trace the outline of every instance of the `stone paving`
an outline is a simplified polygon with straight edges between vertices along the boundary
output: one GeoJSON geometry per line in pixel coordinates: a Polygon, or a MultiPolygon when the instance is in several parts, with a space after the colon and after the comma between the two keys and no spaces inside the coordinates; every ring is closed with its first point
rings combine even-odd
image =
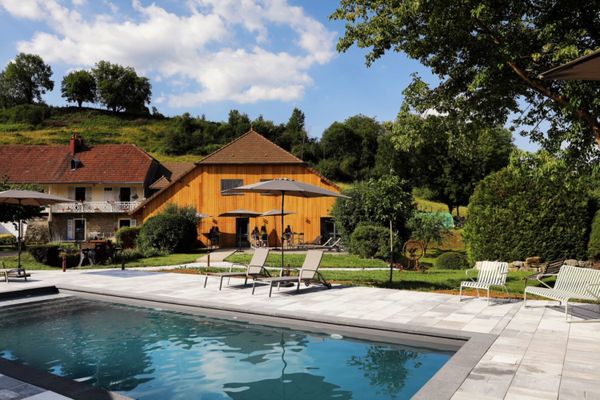
{"type": "Polygon", "coordinates": [[[533,301],[524,309],[521,302],[497,300],[490,305],[483,299],[469,298],[459,302],[458,296],[431,293],[360,287],[335,287],[331,290],[311,289],[295,294],[295,288],[274,291],[272,298],[268,298],[268,286],[258,286],[254,297],[249,288],[241,288],[235,279],[219,293],[217,278],[210,278],[207,288],[203,289],[204,276],[125,270],[82,270],[63,273],[58,271],[35,271],[31,282],[0,282],[0,291],[14,290],[52,284],[78,287],[107,292],[125,292],[132,295],[151,296],[158,301],[184,300],[200,305],[207,303],[292,314],[299,311],[321,317],[331,316],[409,325],[413,327],[429,327],[497,335],[494,342],[454,395],[453,399],[600,399],[600,323],[594,321],[600,318],[595,305],[581,305],[574,307],[573,323],[566,323],[562,308],[554,307],[556,303],[533,301]]]}

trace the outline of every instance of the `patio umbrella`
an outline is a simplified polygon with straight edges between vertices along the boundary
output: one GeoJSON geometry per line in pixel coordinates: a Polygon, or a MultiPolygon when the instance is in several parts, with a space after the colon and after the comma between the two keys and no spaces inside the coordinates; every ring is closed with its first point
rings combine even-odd
{"type": "Polygon", "coordinates": [[[600,49],[590,54],[576,59],[570,62],[558,66],[540,74],[539,78],[542,79],[567,80],[600,80],[600,49]]]}
{"type": "MultiPolygon", "coordinates": [[[[219,214],[219,217],[226,217],[247,218],[254,218],[261,215],[259,212],[242,209],[238,209],[236,210],[230,211],[219,214]]],[[[241,235],[238,235],[239,237],[238,243],[238,247],[241,248],[241,235]]],[[[237,231],[236,234],[237,235],[237,231]]]]}
{"type": "MultiPolygon", "coordinates": [[[[25,190],[9,190],[0,192],[0,204],[10,204],[22,206],[45,206],[53,204],[71,202],[75,202],[74,200],[62,197],[40,192],[25,190]]],[[[20,264],[21,258],[22,246],[21,244],[22,220],[19,218],[18,239],[18,263],[17,268],[20,269],[22,264],[20,264]]]]}
{"type": "MultiPolygon", "coordinates": [[[[272,209],[261,214],[261,216],[265,217],[274,216],[274,217],[278,216],[295,214],[295,212],[284,210],[283,211],[278,209],[272,209]]],[[[282,247],[284,242],[283,231],[284,229],[282,225],[281,239],[282,247]]],[[[275,232],[276,230],[276,217],[275,219],[275,232]]]]}
{"type": "MultiPolygon", "coordinates": [[[[281,195],[281,225],[284,226],[285,209],[284,207],[286,195],[290,196],[310,198],[325,197],[342,197],[347,198],[347,196],[313,185],[284,178],[275,179],[256,183],[225,190],[224,193],[236,194],[245,193],[258,193],[276,195],[281,195]]],[[[281,245],[281,274],[283,274],[284,266],[284,249],[281,245]]]]}

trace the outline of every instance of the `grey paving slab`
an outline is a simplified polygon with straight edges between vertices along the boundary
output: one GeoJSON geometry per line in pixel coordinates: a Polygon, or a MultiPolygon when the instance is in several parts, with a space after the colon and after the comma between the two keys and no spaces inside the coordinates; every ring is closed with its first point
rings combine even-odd
{"type": "MultiPolygon", "coordinates": [[[[217,281],[209,279],[208,287],[203,289],[204,276],[138,271],[105,271],[36,271],[29,282],[11,282],[9,286],[0,284],[0,291],[49,285],[72,286],[92,290],[124,292],[142,296],[150,296],[157,301],[184,301],[196,304],[218,304],[224,307],[242,307],[293,316],[302,315],[336,319],[345,317],[394,325],[406,324],[415,328],[448,329],[458,332],[493,334],[497,337],[458,387],[452,399],[559,399],[585,399],[600,398],[600,323],[585,323],[587,318],[600,318],[594,305],[576,305],[582,312],[573,317],[574,324],[565,322],[563,311],[552,302],[531,301],[531,307],[523,308],[521,302],[496,301],[488,305],[485,299],[467,298],[460,303],[457,296],[442,294],[359,287],[336,287],[331,290],[311,289],[295,294],[295,288],[274,291],[272,299],[268,297],[268,286],[258,286],[253,297],[250,288],[241,286],[242,280],[234,279],[219,292],[217,281]]],[[[0,384],[1,389],[10,390],[0,384]]]]}

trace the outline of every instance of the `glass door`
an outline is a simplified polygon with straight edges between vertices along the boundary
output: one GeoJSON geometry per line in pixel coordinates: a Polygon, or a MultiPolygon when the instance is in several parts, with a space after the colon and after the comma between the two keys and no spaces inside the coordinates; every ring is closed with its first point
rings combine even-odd
{"type": "Polygon", "coordinates": [[[242,247],[250,247],[249,236],[249,218],[236,218],[236,245],[241,248],[242,247]]]}

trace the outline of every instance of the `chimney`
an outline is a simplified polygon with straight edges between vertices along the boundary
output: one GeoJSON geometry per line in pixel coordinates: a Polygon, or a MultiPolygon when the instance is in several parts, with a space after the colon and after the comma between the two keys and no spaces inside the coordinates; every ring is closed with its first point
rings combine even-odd
{"type": "Polygon", "coordinates": [[[83,139],[80,134],[73,133],[70,139],[69,146],[69,151],[72,156],[76,156],[75,155],[78,151],[82,149],[83,145],[83,139]]]}

